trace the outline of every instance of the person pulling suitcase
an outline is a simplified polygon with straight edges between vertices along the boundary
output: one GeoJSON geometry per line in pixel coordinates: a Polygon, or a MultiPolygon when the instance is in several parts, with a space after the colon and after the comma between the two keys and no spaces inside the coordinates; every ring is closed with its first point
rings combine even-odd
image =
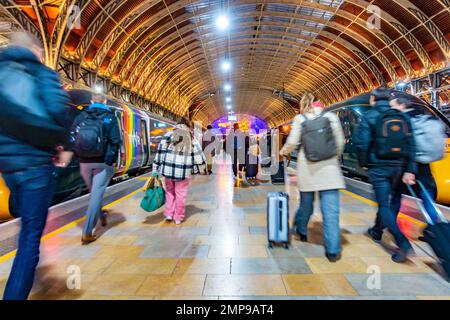
{"type": "Polygon", "coordinates": [[[338,117],[333,113],[324,112],[322,103],[315,100],[313,93],[306,93],[301,100],[301,109],[305,114],[294,117],[293,128],[281,153],[284,157],[299,148],[298,163],[298,187],[300,191],[301,202],[295,218],[296,231],[301,241],[306,242],[308,238],[307,234],[308,224],[314,208],[313,204],[316,192],[319,192],[321,208],[323,216],[324,241],[326,256],[331,263],[339,260],[341,256],[341,242],[339,222],[340,204],[339,189],[345,189],[345,183],[339,161],[344,145],[344,134],[338,117]]]}
{"type": "Polygon", "coordinates": [[[428,224],[423,233],[423,236],[418,239],[429,244],[435,253],[441,264],[446,281],[450,282],[450,224],[435,203],[432,196],[429,193],[423,183],[419,180],[417,180],[417,184],[420,188],[420,192],[422,203],[419,199],[413,187],[408,184],[408,188],[412,196],[416,198],[416,201],[421,212],[428,224]]]}

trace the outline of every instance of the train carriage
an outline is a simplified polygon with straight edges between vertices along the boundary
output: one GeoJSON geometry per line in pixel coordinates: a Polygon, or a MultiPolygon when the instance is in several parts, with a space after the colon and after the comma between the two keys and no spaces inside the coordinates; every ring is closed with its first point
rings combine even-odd
{"type": "MultiPolygon", "coordinates": [[[[122,144],[118,156],[116,172],[112,182],[123,180],[150,170],[157,146],[163,135],[172,130],[174,123],[156,115],[151,114],[127,104],[108,99],[107,105],[114,110],[116,117],[117,117],[122,139],[122,144]]],[[[76,157],[67,168],[57,169],[57,186],[54,200],[54,204],[59,203],[79,196],[87,191],[83,180],[79,172],[79,163],[76,157]]],[[[70,117],[74,119],[81,112],[90,105],[91,92],[86,90],[69,90],[71,104],[70,117]]],[[[11,219],[9,203],[9,191],[0,175],[0,222],[11,219]]]]}

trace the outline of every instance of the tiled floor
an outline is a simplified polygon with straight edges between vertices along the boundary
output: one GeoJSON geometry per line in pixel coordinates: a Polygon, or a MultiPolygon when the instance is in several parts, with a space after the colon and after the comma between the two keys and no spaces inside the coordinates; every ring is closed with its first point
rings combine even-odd
{"type": "MultiPolygon", "coordinates": [[[[342,194],[341,226],[344,252],[341,262],[332,265],[325,259],[322,244],[321,217],[317,208],[310,225],[310,243],[300,243],[294,236],[290,250],[279,248],[268,250],[266,240],[266,196],[269,191],[289,191],[292,216],[297,207],[298,198],[294,176],[290,176],[287,186],[262,185],[255,187],[235,187],[227,167],[220,165],[216,175],[196,177],[192,183],[188,204],[188,218],[182,226],[164,222],[162,213],[148,214],[139,208],[142,192],[112,206],[110,217],[111,227],[101,230],[101,239],[88,246],[80,246],[81,225],[66,230],[43,242],[42,255],[35,286],[32,293],[32,299],[404,299],[450,299],[450,286],[437,273],[438,268],[434,260],[417,248],[417,256],[401,266],[390,261],[389,237],[385,237],[385,246],[376,245],[363,234],[375,216],[375,208],[347,194],[342,194]],[[79,289],[72,284],[77,283],[77,271],[81,272],[79,289]]],[[[8,260],[0,264],[0,293],[2,293],[12,262],[8,260]]],[[[414,224],[405,224],[404,228],[415,229],[414,224]]]]}

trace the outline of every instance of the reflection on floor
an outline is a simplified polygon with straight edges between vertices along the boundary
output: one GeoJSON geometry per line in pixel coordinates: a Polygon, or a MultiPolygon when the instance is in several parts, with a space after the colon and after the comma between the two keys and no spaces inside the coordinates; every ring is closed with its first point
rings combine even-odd
{"type": "MultiPolygon", "coordinates": [[[[148,214],[139,208],[142,192],[114,205],[111,209],[109,228],[99,230],[102,238],[88,246],[80,246],[81,225],[66,230],[42,243],[42,257],[31,299],[323,299],[450,299],[450,285],[439,276],[434,260],[417,247],[416,254],[408,263],[401,265],[390,262],[389,238],[385,238],[386,247],[374,244],[363,234],[374,218],[376,209],[346,193],[342,193],[342,207],[341,224],[344,252],[341,262],[332,265],[325,259],[322,244],[321,217],[317,208],[310,225],[310,243],[300,243],[294,236],[290,250],[279,248],[268,250],[266,235],[266,196],[269,191],[288,191],[290,195],[291,218],[297,209],[298,198],[294,176],[290,177],[286,186],[274,186],[268,183],[252,186],[242,183],[236,188],[228,166],[220,165],[213,176],[198,176],[193,181],[188,202],[188,218],[182,226],[164,222],[162,212],[148,214]],[[382,274],[377,282],[377,270],[382,274]]],[[[0,265],[0,293],[2,293],[12,262],[8,260],[0,265]]]]}

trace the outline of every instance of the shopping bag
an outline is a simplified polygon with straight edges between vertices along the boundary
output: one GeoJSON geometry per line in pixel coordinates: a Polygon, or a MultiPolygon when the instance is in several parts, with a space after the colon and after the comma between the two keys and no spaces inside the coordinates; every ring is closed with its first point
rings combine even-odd
{"type": "Polygon", "coordinates": [[[161,180],[157,177],[150,177],[145,189],[145,194],[142,200],[140,205],[142,209],[148,212],[153,212],[157,210],[162,207],[165,203],[165,192],[162,186],[161,180]]]}

